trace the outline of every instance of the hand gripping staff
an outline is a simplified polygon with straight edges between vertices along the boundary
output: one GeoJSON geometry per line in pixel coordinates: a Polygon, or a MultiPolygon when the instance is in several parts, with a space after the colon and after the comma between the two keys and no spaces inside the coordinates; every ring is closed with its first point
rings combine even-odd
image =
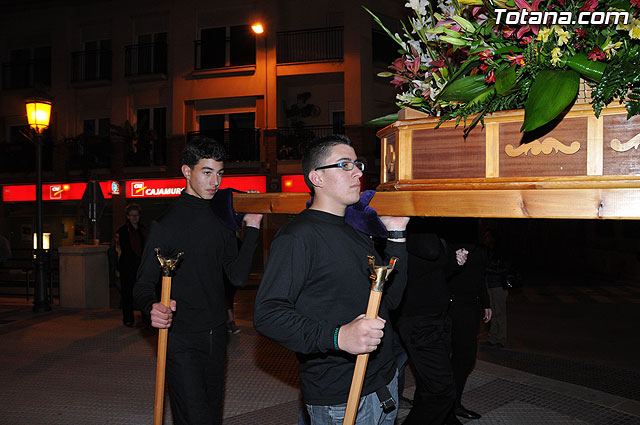
{"type": "MultiPolygon", "coordinates": [[[[159,329],[157,359],[156,381],[154,414],[154,425],[162,425],[163,419],[163,408],[165,379],[166,357],[168,329],[159,329]]],[[[160,248],[155,248],[156,254],[162,270],[162,282],[161,303],[168,307],[170,303],[171,287],[171,275],[183,254],[182,252],[178,253],[176,257],[172,258],[160,256],[160,248]]]]}
{"type": "MultiPolygon", "coordinates": [[[[372,284],[365,318],[376,318],[378,314],[383,288],[398,259],[397,257],[392,257],[388,266],[374,266],[375,257],[368,255],[372,284]]],[[[351,385],[344,418],[343,425],[353,425],[355,421],[364,379],[368,361],[369,353],[366,353],[357,355],[357,358],[351,385]]]]}

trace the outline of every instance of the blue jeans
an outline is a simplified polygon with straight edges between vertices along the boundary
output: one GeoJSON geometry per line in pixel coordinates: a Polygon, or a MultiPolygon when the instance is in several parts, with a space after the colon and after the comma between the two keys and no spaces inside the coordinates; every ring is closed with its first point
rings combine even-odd
{"type": "MultiPolygon", "coordinates": [[[[375,392],[360,398],[355,425],[393,425],[397,414],[398,394],[397,382],[398,376],[397,371],[394,377],[387,387],[396,403],[396,407],[387,414],[383,411],[378,398],[375,392]]],[[[313,405],[306,404],[306,407],[310,417],[312,425],[342,425],[346,409],[346,403],[327,406],[313,405]]]]}

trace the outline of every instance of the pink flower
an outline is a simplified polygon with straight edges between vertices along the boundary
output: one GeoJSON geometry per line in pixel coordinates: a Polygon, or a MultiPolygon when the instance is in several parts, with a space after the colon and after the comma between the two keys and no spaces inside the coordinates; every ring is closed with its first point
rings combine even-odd
{"type": "MultiPolygon", "coordinates": [[[[527,3],[525,0],[513,0],[520,9],[525,9],[529,11],[538,11],[539,3],[540,5],[541,0],[533,0],[532,4],[527,3]]],[[[517,32],[517,38],[522,38],[523,35],[529,31],[533,32],[536,36],[538,34],[538,30],[539,26],[537,25],[531,25],[527,24],[521,27],[517,32]]]]}
{"type": "Polygon", "coordinates": [[[482,51],[479,53],[478,54],[481,59],[485,61],[492,60],[493,57],[490,49],[485,49],[487,50],[482,51]]]}
{"type": "Polygon", "coordinates": [[[401,87],[405,84],[409,82],[409,80],[403,77],[397,75],[396,74],[392,80],[391,79],[391,84],[393,84],[396,88],[400,88],[401,87]]]}
{"type": "Polygon", "coordinates": [[[484,80],[486,83],[490,83],[495,82],[495,76],[493,71],[492,69],[484,80]]]}
{"type": "Polygon", "coordinates": [[[525,63],[524,57],[522,54],[516,55],[511,50],[511,55],[507,55],[506,58],[511,61],[511,65],[517,65],[522,67],[525,63]]]}
{"type": "Polygon", "coordinates": [[[429,66],[437,68],[443,68],[445,65],[444,59],[442,57],[438,57],[438,60],[430,62],[429,65],[429,66]]]}
{"type": "Polygon", "coordinates": [[[595,61],[602,60],[604,60],[606,57],[605,53],[597,46],[595,46],[588,55],[588,59],[595,61]]]}
{"type": "Polygon", "coordinates": [[[406,70],[405,64],[404,61],[404,57],[401,57],[396,59],[393,63],[393,64],[388,67],[389,68],[398,72],[402,72],[406,70]]]}
{"type": "Polygon", "coordinates": [[[486,64],[481,64],[479,68],[483,71],[486,71],[488,69],[488,65],[486,64]]]}
{"type": "Polygon", "coordinates": [[[595,10],[599,3],[598,0],[586,0],[582,7],[578,10],[582,11],[586,11],[591,12],[595,10]]]}
{"type": "Polygon", "coordinates": [[[509,28],[506,28],[502,29],[503,36],[506,38],[508,38],[512,36],[516,31],[516,30],[517,29],[508,27],[509,28]]]}

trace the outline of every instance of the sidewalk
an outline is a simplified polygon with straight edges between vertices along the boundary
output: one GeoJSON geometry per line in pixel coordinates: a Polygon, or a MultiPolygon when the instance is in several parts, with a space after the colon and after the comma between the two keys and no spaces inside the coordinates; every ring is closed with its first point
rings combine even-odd
{"type": "MultiPolygon", "coordinates": [[[[24,302],[0,305],[0,425],[152,424],[155,375],[156,333],[148,328],[129,328],[122,326],[120,310],[73,310],[56,307],[49,313],[34,314],[24,302]]],[[[466,407],[483,414],[482,419],[465,422],[473,424],[515,424],[520,425],[555,424],[640,424],[640,401],[478,360],[476,368],[469,380],[463,400],[466,407]]],[[[224,425],[295,425],[300,407],[296,359],[293,354],[257,334],[248,320],[238,320],[242,333],[230,337],[224,417],[224,425]]],[[[172,424],[168,397],[165,401],[165,424],[172,424]]],[[[412,377],[408,375],[405,394],[411,397],[414,385],[412,377]]],[[[408,411],[400,409],[399,418],[405,417],[408,411]]],[[[509,358],[509,349],[500,354],[509,358]]]]}

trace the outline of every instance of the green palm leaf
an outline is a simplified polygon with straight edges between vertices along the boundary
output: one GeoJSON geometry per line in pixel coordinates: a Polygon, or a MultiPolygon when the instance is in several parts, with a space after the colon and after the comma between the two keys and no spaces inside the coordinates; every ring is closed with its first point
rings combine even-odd
{"type": "Polygon", "coordinates": [[[549,122],[555,118],[573,101],[577,94],[579,87],[579,81],[580,75],[576,72],[572,70],[561,70],[544,70],[539,72],[529,91],[528,99],[525,105],[525,118],[520,131],[523,132],[533,130],[549,122]]]}

